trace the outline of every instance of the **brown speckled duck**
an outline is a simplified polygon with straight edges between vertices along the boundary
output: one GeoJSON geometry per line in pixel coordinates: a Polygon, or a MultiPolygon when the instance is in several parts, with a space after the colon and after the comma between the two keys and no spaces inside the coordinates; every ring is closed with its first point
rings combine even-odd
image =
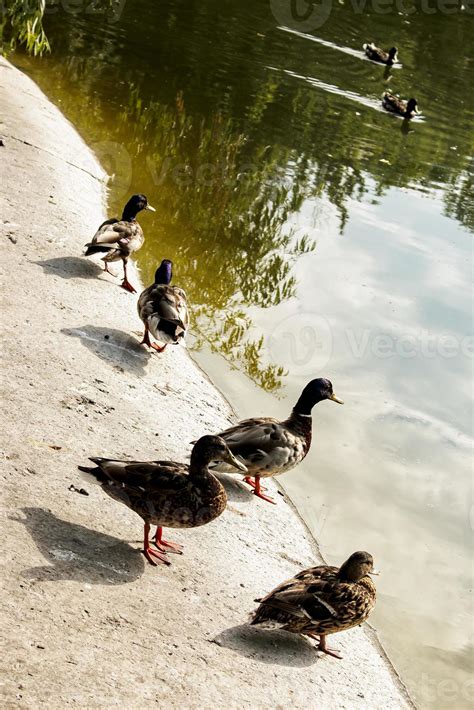
{"type": "Polygon", "coordinates": [[[211,461],[225,461],[245,472],[245,466],[234,457],[223,440],[215,436],[204,436],[197,441],[192,451],[190,465],[169,461],[159,461],[143,462],[116,460],[94,457],[90,459],[97,467],[78,467],[86,474],[88,479],[100,484],[107,495],[124,504],[138,514],[144,520],[144,546],[143,553],[150,564],[156,566],[155,558],[159,563],[170,564],[166,556],[167,550],[181,554],[182,546],[162,539],[162,527],[193,528],[209,523],[220,515],[226,507],[227,499],[223,486],[207,468],[211,461]],[[149,538],[151,524],[158,526],[153,541],[157,550],[151,549],[149,538]]]}
{"type": "Polygon", "coordinates": [[[339,652],[326,646],[326,636],[362,624],[368,617],[376,604],[376,588],[369,575],[376,573],[373,568],[373,557],[367,552],[359,551],[353,553],[340,568],[324,565],[306,569],[277,587],[264,598],[255,600],[260,603],[251,620],[251,624],[270,629],[279,629],[318,638],[319,642],[318,650],[341,659],[339,652]]]}
{"type": "Polygon", "coordinates": [[[137,305],[138,313],[144,324],[145,330],[143,337],[142,344],[161,352],[166,348],[167,344],[176,344],[183,342],[189,325],[189,314],[185,290],[178,287],[169,285],[172,279],[172,264],[170,260],[164,259],[156,271],[154,283],[141,293],[137,305]],[[150,340],[150,334],[164,344],[161,346],[150,340]]]}
{"type": "Polygon", "coordinates": [[[382,49],[378,47],[373,43],[365,43],[363,47],[365,54],[370,60],[387,65],[387,66],[391,66],[398,61],[398,51],[396,47],[393,47],[387,52],[382,49]]]}
{"type": "Polygon", "coordinates": [[[127,265],[130,255],[140,249],[144,242],[144,235],[141,227],[135,218],[140,210],[148,210],[153,212],[156,210],[148,202],[146,196],[141,194],[136,194],[131,197],[124,208],[121,220],[114,218],[105,221],[99,228],[91,241],[85,245],[85,256],[101,253],[106,253],[102,259],[105,265],[105,271],[109,273],[108,264],[110,262],[122,260],[123,264],[124,276],[121,286],[132,293],[137,292],[127,279],[127,265]]]}
{"type": "MultiPolygon", "coordinates": [[[[328,399],[341,404],[344,402],[333,393],[332,383],[328,379],[318,378],[309,382],[303,390],[288,419],[281,421],[271,418],[254,418],[243,420],[236,425],[218,434],[226,443],[236,458],[246,465],[249,474],[243,480],[254,488],[254,495],[274,504],[273,499],[263,494],[259,479],[279,475],[290,470],[302,461],[309,451],[312,437],[312,422],[311,411],[314,405],[321,401],[328,399]]],[[[235,473],[230,466],[218,463],[213,469],[224,472],[235,473]]]]}

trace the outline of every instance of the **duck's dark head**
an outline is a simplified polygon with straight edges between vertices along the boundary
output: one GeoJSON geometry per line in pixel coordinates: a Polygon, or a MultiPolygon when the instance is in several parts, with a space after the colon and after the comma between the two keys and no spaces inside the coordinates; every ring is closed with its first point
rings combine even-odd
{"type": "Polygon", "coordinates": [[[343,564],[340,568],[338,574],[339,579],[349,582],[358,582],[365,576],[379,573],[374,570],[372,554],[364,551],[357,551],[352,554],[343,564]]]}
{"type": "Polygon", "coordinates": [[[163,284],[167,285],[171,283],[172,277],[172,261],[164,258],[155,273],[155,284],[163,284]]]}
{"type": "Polygon", "coordinates": [[[143,210],[148,210],[153,212],[157,211],[149,204],[146,196],[142,194],[134,194],[128,201],[124,208],[122,216],[122,220],[130,220],[134,219],[139,212],[143,210]]]}
{"type": "Polygon", "coordinates": [[[393,62],[397,61],[397,57],[398,51],[397,47],[393,47],[388,51],[389,60],[393,62]]]}
{"type": "Polygon", "coordinates": [[[417,101],[415,98],[410,98],[408,102],[407,103],[406,113],[409,115],[415,113],[419,113],[417,106],[418,106],[417,101]]]}
{"type": "Polygon", "coordinates": [[[220,437],[212,435],[207,435],[200,438],[195,444],[192,451],[190,469],[200,471],[213,461],[225,462],[238,469],[243,472],[247,472],[246,466],[232,454],[225,441],[220,437]]]}
{"type": "Polygon", "coordinates": [[[306,415],[310,415],[314,405],[323,400],[328,399],[343,405],[343,401],[334,394],[332,384],[330,380],[323,378],[318,378],[309,382],[303,390],[294,408],[294,411],[299,414],[306,415]]]}

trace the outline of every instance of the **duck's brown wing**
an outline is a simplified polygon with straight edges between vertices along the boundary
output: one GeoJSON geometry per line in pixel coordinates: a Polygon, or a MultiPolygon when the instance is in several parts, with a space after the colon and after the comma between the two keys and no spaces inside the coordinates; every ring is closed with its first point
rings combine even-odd
{"type": "Polygon", "coordinates": [[[385,62],[389,59],[389,54],[382,49],[378,47],[373,43],[365,43],[363,46],[366,56],[370,59],[374,61],[378,61],[385,62]]]}
{"type": "Polygon", "coordinates": [[[91,240],[90,245],[111,245],[115,244],[119,245],[126,243],[135,237],[136,237],[139,226],[136,222],[121,221],[115,220],[108,220],[103,223],[91,240]]]}
{"type": "Polygon", "coordinates": [[[309,588],[307,583],[294,578],[274,590],[261,601],[252,621],[253,624],[260,624],[270,622],[274,622],[281,625],[289,625],[299,631],[325,621],[329,622],[337,618],[338,612],[331,603],[331,597],[319,589],[309,588]]]}
{"type": "MultiPolygon", "coordinates": [[[[267,470],[275,472],[287,466],[293,452],[297,437],[291,432],[278,420],[270,418],[252,418],[240,422],[236,425],[218,434],[226,443],[234,455],[240,458],[249,470],[250,476],[254,470],[263,471],[267,470]]],[[[224,464],[219,464],[215,470],[236,472],[234,468],[224,464]]]]}
{"type": "Polygon", "coordinates": [[[175,308],[177,312],[180,323],[184,329],[184,331],[188,329],[190,320],[186,292],[182,289],[178,287],[173,287],[175,300],[175,308]]]}
{"type": "Polygon", "coordinates": [[[139,298],[137,306],[139,315],[143,322],[147,324],[153,334],[160,340],[160,330],[164,330],[169,334],[174,333],[177,339],[184,336],[189,325],[189,317],[185,291],[181,289],[165,285],[152,285],[143,291],[139,298]],[[163,325],[163,321],[173,325],[167,327],[163,325]]]}
{"type": "Polygon", "coordinates": [[[180,289],[164,285],[156,286],[151,295],[151,305],[154,313],[160,318],[181,326],[185,330],[188,321],[186,299],[185,293],[180,289]]]}
{"type": "Polygon", "coordinates": [[[153,284],[152,285],[144,289],[141,293],[137,301],[137,310],[139,315],[144,323],[150,315],[151,316],[153,312],[153,292],[157,285],[153,284]]]}
{"type": "Polygon", "coordinates": [[[305,569],[298,573],[292,578],[282,583],[275,588],[266,596],[260,599],[256,600],[263,603],[269,600],[276,595],[296,590],[299,592],[308,588],[309,586],[321,584],[321,582],[330,581],[335,582],[337,579],[338,568],[326,565],[321,565],[305,569]]]}
{"type": "Polygon", "coordinates": [[[307,582],[308,583],[313,583],[319,580],[335,580],[339,570],[336,566],[322,565],[318,565],[301,571],[295,575],[294,579],[307,582]]]}
{"type": "Polygon", "coordinates": [[[406,104],[403,100],[396,96],[387,92],[383,96],[382,100],[383,104],[386,109],[395,113],[403,114],[406,110],[407,107],[406,104]]]}
{"type": "Polygon", "coordinates": [[[181,489],[186,485],[188,478],[188,467],[184,464],[176,462],[164,461],[140,462],[95,458],[91,458],[105,476],[107,480],[100,481],[105,485],[112,485],[121,486],[140,491],[141,495],[150,492],[172,493],[181,489]]]}
{"type": "Polygon", "coordinates": [[[374,47],[372,51],[372,58],[379,61],[385,62],[388,58],[388,54],[383,50],[377,47],[374,47]]]}

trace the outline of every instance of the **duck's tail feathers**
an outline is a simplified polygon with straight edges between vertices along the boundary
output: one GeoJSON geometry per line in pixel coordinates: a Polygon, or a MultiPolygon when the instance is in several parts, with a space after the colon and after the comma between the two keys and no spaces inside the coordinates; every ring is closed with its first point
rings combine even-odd
{"type": "Polygon", "coordinates": [[[86,244],[85,247],[86,251],[84,253],[85,257],[86,256],[92,255],[98,253],[106,253],[110,251],[111,247],[110,246],[91,244],[86,244]]]}
{"type": "Polygon", "coordinates": [[[173,320],[168,320],[161,317],[159,315],[153,314],[148,320],[149,329],[156,338],[158,340],[165,343],[177,343],[184,338],[187,330],[181,320],[177,319],[173,320]]]}
{"type": "MultiPolygon", "coordinates": [[[[262,613],[261,606],[258,609],[251,612],[248,617],[248,623],[251,625],[258,625],[260,629],[271,630],[281,630],[285,625],[285,623],[267,617],[265,613],[262,613]]],[[[254,601],[258,602],[261,600],[256,600],[254,601]]]]}
{"type": "Polygon", "coordinates": [[[100,485],[107,482],[109,480],[105,473],[102,470],[100,466],[100,462],[107,459],[95,458],[90,458],[90,460],[99,465],[92,467],[82,466],[78,466],[79,471],[81,471],[81,478],[86,481],[90,483],[92,482],[100,485]]]}

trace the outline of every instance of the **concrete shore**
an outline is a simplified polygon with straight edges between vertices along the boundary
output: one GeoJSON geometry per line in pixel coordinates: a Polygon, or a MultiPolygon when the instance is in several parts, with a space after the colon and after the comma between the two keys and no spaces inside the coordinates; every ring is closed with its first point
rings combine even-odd
{"type": "MultiPolygon", "coordinates": [[[[172,567],[151,568],[140,553],[142,525],[139,517],[78,478],[77,465],[96,455],[143,459],[168,458],[182,461],[189,453],[191,439],[226,427],[235,420],[231,408],[182,348],[170,348],[162,355],[151,354],[139,345],[136,299],[80,252],[105,215],[106,176],[81,137],[31,80],[0,57],[1,148],[2,179],[0,185],[3,288],[2,316],[4,351],[2,446],[3,575],[2,616],[5,644],[1,662],[3,707],[143,707],[145,703],[165,708],[372,708],[412,708],[410,699],[370,628],[359,628],[338,635],[332,643],[343,652],[343,661],[318,656],[312,641],[280,632],[258,631],[245,625],[255,599],[300,569],[320,561],[316,544],[298,516],[280,495],[276,507],[254,498],[236,476],[224,478],[230,505],[216,522],[195,530],[173,531],[170,537],[185,545],[184,556],[171,555],[172,567]]],[[[147,236],[146,215],[140,218],[147,236]]]]}

